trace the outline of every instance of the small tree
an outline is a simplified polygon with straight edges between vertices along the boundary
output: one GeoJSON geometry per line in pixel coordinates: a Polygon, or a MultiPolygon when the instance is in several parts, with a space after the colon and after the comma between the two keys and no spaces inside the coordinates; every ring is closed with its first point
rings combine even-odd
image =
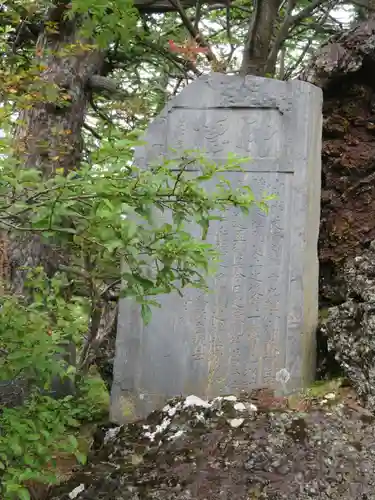
{"type": "Polygon", "coordinates": [[[54,257],[54,271],[51,275],[42,268],[30,277],[30,269],[24,269],[24,295],[2,293],[3,313],[0,317],[0,379],[27,381],[26,406],[4,412],[0,424],[12,438],[11,454],[7,453],[8,439],[5,435],[0,442],[3,498],[11,498],[14,493],[26,499],[25,481],[53,481],[53,457],[60,451],[70,450],[80,456],[75,439],[67,439],[67,435],[74,435],[79,405],[69,405],[65,400],[54,402],[44,394],[50,392],[52,376],[75,377],[76,371],[74,365],[68,368],[55,360],[65,343],[74,342],[79,350],[78,374],[82,377],[87,371],[91,358],[103,337],[103,313],[107,304],[123,296],[131,297],[141,304],[144,322],[149,320],[152,306],[157,306],[157,296],[190,286],[204,288],[206,277],[218,257],[217,251],[204,240],[211,220],[222,216],[223,211],[234,206],[246,213],[254,205],[266,211],[268,197],[256,200],[249,186],[232,189],[225,177],[226,170],[240,167],[240,159],[229,158],[227,165],[220,167],[196,153],[187,151],[186,158],[173,159],[142,171],[131,163],[132,150],[137,141],[129,137],[125,139],[115,138],[102,142],[90,164],[83,163],[79,172],[57,173],[43,183],[41,170],[20,168],[8,158],[3,159],[0,187],[0,227],[20,240],[26,235],[38,238],[40,245],[46,246],[54,257]],[[46,422],[37,424],[31,440],[27,420],[40,419],[39,411],[49,414],[47,421],[59,421],[54,432],[45,428],[46,422]],[[202,230],[201,238],[194,238],[187,229],[189,224],[198,224],[202,230]],[[200,168],[195,178],[185,172],[192,162],[200,168]],[[205,190],[205,183],[217,178],[216,190],[205,190]],[[167,222],[163,214],[167,211],[170,215],[167,222]],[[24,438],[17,437],[17,427],[24,438]],[[49,434],[43,441],[39,434],[49,434]],[[26,467],[27,474],[19,472],[26,467]]]}

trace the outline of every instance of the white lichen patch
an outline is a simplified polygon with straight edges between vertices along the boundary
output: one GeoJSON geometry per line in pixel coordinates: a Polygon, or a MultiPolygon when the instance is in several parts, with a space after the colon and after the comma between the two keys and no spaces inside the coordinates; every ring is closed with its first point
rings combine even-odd
{"type": "Polygon", "coordinates": [[[228,395],[230,396],[219,396],[213,399],[213,403],[215,402],[226,401],[233,402],[237,401],[237,397],[233,395],[228,395]]]}
{"type": "Polygon", "coordinates": [[[85,486],[82,482],[81,484],[71,491],[68,496],[69,498],[69,499],[73,500],[73,499],[77,498],[78,495],[85,490],[85,486]]]}
{"type": "Polygon", "coordinates": [[[162,422],[161,424],[157,425],[155,431],[153,432],[149,432],[149,431],[144,434],[145,437],[150,439],[151,442],[154,442],[156,436],[167,430],[172,421],[170,418],[165,418],[162,422]]]}
{"type": "Polygon", "coordinates": [[[190,407],[193,406],[198,406],[208,408],[212,407],[211,406],[211,405],[208,401],[204,401],[204,400],[194,395],[187,396],[183,404],[184,408],[190,407]]]}
{"type": "Polygon", "coordinates": [[[285,384],[290,380],[290,373],[284,368],[283,368],[277,372],[275,377],[278,382],[285,384]]]}
{"type": "Polygon", "coordinates": [[[186,433],[182,430],[179,430],[171,436],[168,437],[168,441],[173,441],[177,439],[186,433]]]}
{"type": "Polygon", "coordinates": [[[226,396],[222,398],[222,399],[226,401],[230,401],[234,402],[237,401],[237,397],[232,395],[230,396],[226,396]]]}
{"type": "Polygon", "coordinates": [[[243,418],[237,418],[233,419],[228,419],[227,421],[229,425],[233,428],[237,428],[241,426],[244,423],[245,419],[243,418]]]}
{"type": "Polygon", "coordinates": [[[170,406],[169,404],[165,406],[162,411],[168,414],[168,416],[173,417],[176,413],[180,406],[181,405],[174,406],[170,406]]]}
{"type": "Polygon", "coordinates": [[[118,434],[121,428],[121,426],[118,427],[109,429],[105,434],[104,439],[104,444],[106,444],[110,441],[114,439],[118,434]]]}
{"type": "Polygon", "coordinates": [[[336,398],[336,394],[331,392],[332,393],[325,394],[325,399],[330,400],[332,400],[336,398]]]}
{"type": "Polygon", "coordinates": [[[195,415],[195,419],[201,422],[205,422],[205,418],[203,413],[199,413],[195,415]]]}
{"type": "Polygon", "coordinates": [[[247,409],[245,404],[241,402],[239,402],[234,405],[234,409],[238,411],[246,411],[246,409],[247,409]]]}
{"type": "MultiPolygon", "coordinates": [[[[239,402],[236,396],[231,395],[227,396],[220,396],[208,401],[194,395],[189,395],[183,401],[175,402],[170,402],[164,406],[161,412],[161,417],[164,416],[159,424],[155,426],[143,425],[145,431],[144,436],[154,443],[157,436],[159,440],[163,440],[162,434],[168,431],[168,437],[164,438],[168,441],[172,441],[185,434],[186,430],[176,430],[172,433],[167,430],[174,421],[174,427],[179,426],[179,420],[181,416],[184,420],[183,414],[187,411],[189,419],[204,423],[215,415],[217,417],[223,416],[226,412],[223,411],[222,405],[225,401],[231,403],[235,411],[240,413],[245,411],[252,412],[257,411],[257,407],[250,403],[239,402]],[[211,409],[210,413],[206,414],[205,409],[211,409]]],[[[244,418],[229,418],[227,421],[230,426],[234,428],[241,426],[244,422],[244,418]]]]}

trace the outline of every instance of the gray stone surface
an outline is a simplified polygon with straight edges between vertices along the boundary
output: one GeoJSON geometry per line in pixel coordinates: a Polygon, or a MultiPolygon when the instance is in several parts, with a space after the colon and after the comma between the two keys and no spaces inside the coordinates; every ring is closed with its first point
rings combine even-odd
{"type": "Polygon", "coordinates": [[[343,267],[346,290],[346,301],[337,306],[328,308],[321,321],[320,330],[327,343],[328,351],[333,354],[344,374],[349,380],[369,410],[375,413],[375,241],[373,241],[368,249],[353,259],[348,260],[343,267]]]}
{"type": "Polygon", "coordinates": [[[160,405],[170,396],[194,394],[204,398],[267,386],[279,389],[276,373],[284,368],[291,374],[286,389],[291,390],[302,386],[312,378],[315,365],[315,330],[317,321],[318,275],[317,245],[320,211],[321,145],[321,90],[305,82],[285,82],[255,77],[242,77],[213,74],[198,79],[173,100],[150,126],[145,138],[146,146],[136,150],[136,161],[141,168],[171,154],[170,147],[178,150],[199,149],[216,161],[226,161],[229,152],[252,158],[242,165],[246,172],[232,171],[227,174],[233,185],[247,183],[258,195],[264,190],[279,197],[270,203],[270,213],[266,215],[255,208],[247,218],[234,209],[227,213],[223,221],[212,223],[207,239],[219,248],[222,258],[219,270],[210,283],[212,292],[208,294],[195,290],[186,290],[183,298],[173,295],[161,297],[162,308],[154,311],[151,323],[146,327],[142,324],[138,306],[127,300],[121,300],[112,391],[111,419],[118,422],[142,416],[160,405]]]}

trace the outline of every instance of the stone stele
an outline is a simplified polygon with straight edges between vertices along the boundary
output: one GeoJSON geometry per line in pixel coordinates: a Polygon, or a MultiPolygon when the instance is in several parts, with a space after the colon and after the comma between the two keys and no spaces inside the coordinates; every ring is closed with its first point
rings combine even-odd
{"type": "Polygon", "coordinates": [[[161,309],[154,309],[151,322],[145,327],[141,319],[139,306],[128,299],[123,299],[120,304],[110,419],[120,423],[138,418],[161,406],[168,397],[192,394],[205,398],[265,387],[290,392],[311,382],[315,368],[315,334],[318,310],[318,268],[317,247],[320,213],[321,163],[322,91],[311,84],[299,81],[287,82],[251,76],[241,77],[214,73],[197,79],[174,98],[150,125],[145,135],[145,145],[137,149],[135,159],[138,166],[145,168],[152,163],[193,149],[198,150],[214,161],[226,162],[230,153],[250,159],[226,175],[233,186],[248,184],[257,196],[264,192],[278,196],[269,205],[268,215],[255,207],[247,217],[234,208],[225,213],[224,220],[212,222],[207,239],[220,250],[221,260],[216,275],[209,281],[210,293],[187,288],[182,299],[176,293],[160,297],[161,309]]]}

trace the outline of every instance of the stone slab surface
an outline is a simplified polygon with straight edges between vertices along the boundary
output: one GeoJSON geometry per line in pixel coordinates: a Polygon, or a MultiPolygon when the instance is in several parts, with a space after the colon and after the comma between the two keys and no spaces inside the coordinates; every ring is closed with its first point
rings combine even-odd
{"type": "Polygon", "coordinates": [[[141,168],[175,154],[170,148],[183,152],[189,149],[198,149],[215,161],[226,161],[229,152],[252,158],[242,166],[244,171],[231,171],[227,175],[233,186],[247,183],[258,196],[264,191],[277,195],[277,199],[270,202],[268,215],[255,208],[247,217],[234,208],[227,212],[224,220],[212,222],[207,239],[218,247],[222,256],[217,274],[210,281],[211,293],[187,289],[182,299],[176,294],[160,297],[162,308],[154,310],[151,322],[146,328],[142,323],[138,306],[127,299],[121,300],[112,393],[111,416],[113,421],[120,422],[143,416],[164,403],[167,398],[180,394],[210,397],[266,386],[280,388],[276,373],[285,368],[291,376],[286,388],[291,391],[309,382],[313,375],[315,364],[315,331],[318,309],[318,268],[317,247],[320,213],[321,153],[321,119],[322,93],[318,88],[301,81],[286,82],[256,77],[242,77],[212,74],[199,79],[182,91],[150,125],[145,137],[146,145],[137,149],[136,162],[141,168]]]}

